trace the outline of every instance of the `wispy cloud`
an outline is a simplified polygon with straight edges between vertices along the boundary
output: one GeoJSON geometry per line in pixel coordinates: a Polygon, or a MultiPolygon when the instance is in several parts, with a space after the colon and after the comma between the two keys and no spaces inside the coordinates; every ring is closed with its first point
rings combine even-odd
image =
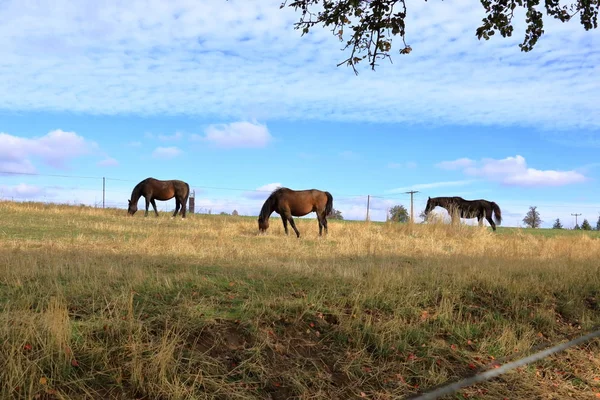
{"type": "Polygon", "coordinates": [[[453,161],[444,162],[437,164],[440,168],[451,169],[461,169],[465,175],[487,179],[491,181],[499,182],[506,185],[527,187],[540,186],[560,186],[577,183],[581,183],[587,181],[587,177],[580,172],[573,170],[564,171],[556,170],[542,170],[528,167],[524,157],[517,155],[518,156],[498,159],[485,158],[478,162],[464,158],[453,161]]]}
{"type": "Polygon", "coordinates": [[[393,169],[413,169],[417,167],[417,162],[408,161],[406,162],[402,162],[400,163],[396,162],[392,162],[388,163],[388,168],[393,169]]]}
{"type": "Polygon", "coordinates": [[[173,146],[171,147],[158,147],[153,151],[152,155],[154,158],[163,159],[169,159],[174,158],[182,154],[182,150],[177,147],[173,146]]]}
{"type": "Polygon", "coordinates": [[[36,172],[32,159],[38,158],[44,163],[55,168],[66,169],[68,161],[74,158],[89,154],[98,149],[97,143],[89,141],[73,132],[66,132],[59,129],[50,132],[43,136],[31,138],[16,136],[5,133],[0,133],[0,170],[8,172],[23,172],[27,173],[36,172]]]}
{"type": "Polygon", "coordinates": [[[132,141],[127,144],[127,145],[131,147],[141,147],[142,145],[143,144],[139,141],[132,141]]]}
{"type": "Polygon", "coordinates": [[[518,46],[525,32],[521,14],[512,37],[478,41],[473,33],[482,20],[482,7],[467,0],[410,3],[407,20],[407,40],[414,50],[408,56],[394,55],[394,64],[382,63],[374,73],[365,64],[357,78],[350,68],[334,66],[349,54],[340,51],[339,41],[327,28],[318,28],[304,36],[292,27],[300,15],[291,8],[279,9],[281,0],[243,2],[211,1],[205,2],[145,0],[132,3],[46,2],[31,4],[16,0],[3,1],[2,11],[5,23],[0,26],[0,45],[3,57],[0,78],[0,110],[61,110],[99,114],[136,114],[201,115],[218,119],[311,120],[455,124],[512,125],[552,128],[599,128],[600,80],[596,79],[600,62],[600,38],[595,30],[585,32],[578,22],[564,24],[547,19],[544,35],[531,53],[522,53],[518,46]]]}
{"type": "Polygon", "coordinates": [[[256,191],[249,191],[244,193],[242,196],[251,199],[266,199],[272,191],[282,186],[282,184],[278,182],[274,183],[270,183],[259,187],[254,190],[256,191]]]}
{"type": "Polygon", "coordinates": [[[118,166],[119,164],[119,163],[116,159],[111,157],[108,157],[102,160],[97,163],[98,166],[118,166]]]}
{"type": "Polygon", "coordinates": [[[459,158],[459,159],[452,161],[444,161],[437,164],[435,165],[439,168],[449,170],[455,170],[462,169],[470,167],[476,162],[468,158],[459,158]]]}
{"type": "Polygon", "coordinates": [[[465,186],[471,184],[474,180],[460,180],[456,181],[444,181],[428,183],[415,184],[415,185],[398,188],[392,189],[387,191],[387,193],[399,193],[414,190],[422,190],[439,188],[444,187],[452,187],[465,186]]]}
{"type": "Polygon", "coordinates": [[[266,125],[248,122],[235,122],[227,124],[218,124],[207,127],[204,135],[192,135],[192,140],[199,141],[205,141],[222,148],[261,148],[267,146],[273,139],[266,125]]]}
{"type": "Polygon", "coordinates": [[[22,183],[15,185],[11,186],[5,185],[0,185],[0,198],[11,199],[17,199],[34,200],[47,195],[46,189],[38,186],[22,183]]]}
{"type": "Polygon", "coordinates": [[[183,138],[183,134],[180,132],[176,132],[173,134],[161,134],[157,135],[158,140],[163,141],[177,141],[182,139],[183,138]]]}

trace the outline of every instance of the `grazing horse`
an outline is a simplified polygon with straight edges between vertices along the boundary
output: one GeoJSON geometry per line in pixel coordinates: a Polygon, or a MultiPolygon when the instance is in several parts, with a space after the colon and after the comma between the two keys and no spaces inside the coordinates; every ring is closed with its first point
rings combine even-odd
{"type": "Polygon", "coordinates": [[[175,197],[176,205],[175,210],[172,217],[174,218],[181,207],[181,212],[182,218],[185,218],[186,212],[186,206],[190,191],[188,183],[180,180],[160,180],[150,177],[143,180],[136,185],[133,190],[129,201],[128,213],[131,217],[138,209],[137,204],[140,197],[143,196],[145,199],[145,218],[148,214],[149,204],[151,203],[158,218],[158,214],[155,200],[166,201],[175,197]]]}
{"type": "Polygon", "coordinates": [[[327,221],[326,217],[332,212],[333,206],[333,196],[328,192],[315,189],[297,191],[286,188],[278,188],[272,192],[263,205],[258,218],[258,225],[260,232],[264,233],[268,229],[270,215],[275,211],[281,216],[286,235],[288,235],[288,220],[299,239],[300,235],[292,216],[303,216],[311,212],[316,212],[319,226],[319,235],[320,237],[324,226],[326,235],[328,232],[327,221]]]}
{"type": "Polygon", "coordinates": [[[500,207],[494,202],[482,199],[474,200],[466,200],[460,197],[438,197],[432,198],[428,197],[427,205],[424,212],[426,217],[436,206],[444,207],[451,216],[452,220],[455,221],[456,216],[460,214],[460,218],[464,218],[468,219],[477,218],[480,226],[484,217],[490,224],[493,230],[496,231],[496,225],[492,219],[492,212],[497,224],[500,224],[502,219],[500,207]]]}

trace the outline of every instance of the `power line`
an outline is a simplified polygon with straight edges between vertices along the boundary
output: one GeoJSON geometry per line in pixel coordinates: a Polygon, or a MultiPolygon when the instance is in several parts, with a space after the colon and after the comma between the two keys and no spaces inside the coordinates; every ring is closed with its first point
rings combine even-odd
{"type": "MultiPolygon", "coordinates": [[[[350,194],[336,193],[335,200],[358,200],[365,197],[371,204],[371,199],[390,200],[405,199],[407,194],[411,196],[411,209],[413,208],[414,196],[418,197],[421,192],[412,190],[400,194],[396,193],[390,194],[350,194]]],[[[137,183],[137,180],[126,179],[106,177],[57,174],[49,174],[6,171],[0,171],[0,175],[16,175],[46,177],[98,180],[137,183]]],[[[189,183],[191,187],[196,189],[217,190],[246,192],[257,193],[271,193],[271,190],[250,189],[226,187],[221,187],[198,185],[193,183],[189,183]]],[[[553,204],[538,204],[537,207],[560,208],[572,208],[573,204],[569,205],[553,204]]],[[[598,205],[576,205],[577,207],[587,209],[600,209],[600,204],[598,205]]],[[[105,185],[104,192],[121,193],[125,193],[125,190],[112,190],[105,185]]],[[[512,207],[529,207],[530,205],[510,203],[512,207]]],[[[92,191],[95,189],[79,188],[73,188],[71,189],[92,191]]],[[[58,189],[69,189],[67,188],[55,188],[58,189]]],[[[50,186],[45,187],[50,189],[50,186]]]]}

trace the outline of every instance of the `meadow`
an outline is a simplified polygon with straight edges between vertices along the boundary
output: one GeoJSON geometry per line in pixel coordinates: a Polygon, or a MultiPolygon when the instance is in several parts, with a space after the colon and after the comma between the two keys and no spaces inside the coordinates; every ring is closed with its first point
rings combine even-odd
{"type": "MultiPolygon", "coordinates": [[[[315,219],[296,219],[302,237],[285,236],[279,219],[272,219],[268,235],[259,235],[255,218],[188,214],[187,220],[171,219],[169,213],[143,218],[143,210],[128,218],[125,210],[0,201],[0,398],[24,399],[399,399],[460,378],[490,365],[530,355],[534,348],[582,335],[600,324],[600,241],[597,233],[499,228],[494,234],[489,227],[454,226],[437,222],[423,225],[330,221],[328,237],[319,237],[315,219]]],[[[600,340],[594,340],[490,381],[463,389],[449,399],[596,399],[600,397],[600,340]]]]}

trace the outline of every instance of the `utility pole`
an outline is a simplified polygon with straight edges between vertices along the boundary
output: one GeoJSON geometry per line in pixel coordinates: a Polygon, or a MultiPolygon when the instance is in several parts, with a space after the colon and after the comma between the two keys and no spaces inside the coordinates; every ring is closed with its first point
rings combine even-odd
{"type": "Polygon", "coordinates": [[[103,179],[102,201],[102,207],[104,210],[105,206],[105,177],[101,178],[103,179]]]}
{"type": "Polygon", "coordinates": [[[576,226],[578,226],[578,222],[577,221],[578,221],[577,217],[582,215],[581,213],[577,214],[578,213],[573,213],[570,215],[575,216],[576,219],[576,226]]]}
{"type": "Polygon", "coordinates": [[[413,195],[416,193],[420,193],[417,191],[412,190],[412,191],[405,192],[406,194],[410,194],[411,202],[410,206],[411,220],[410,218],[411,223],[414,223],[414,216],[413,199],[413,195]]]}
{"type": "Polygon", "coordinates": [[[366,221],[369,221],[369,216],[370,200],[370,195],[368,195],[367,204],[367,208],[366,221]]]}

